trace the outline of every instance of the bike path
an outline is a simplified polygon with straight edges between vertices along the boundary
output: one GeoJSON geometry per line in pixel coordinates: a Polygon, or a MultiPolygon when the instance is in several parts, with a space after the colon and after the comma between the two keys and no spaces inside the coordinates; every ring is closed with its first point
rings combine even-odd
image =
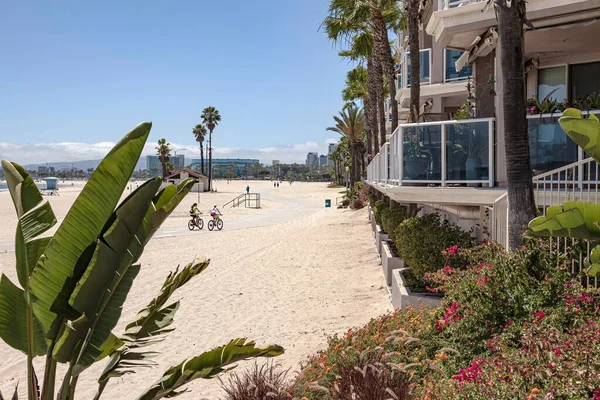
{"type": "MultiPolygon", "coordinates": [[[[308,200],[301,200],[277,195],[272,188],[271,190],[259,192],[261,195],[261,200],[283,203],[283,206],[278,208],[261,212],[257,215],[245,217],[228,221],[226,215],[227,209],[223,210],[225,215],[223,219],[224,223],[223,231],[239,230],[273,225],[287,222],[307,217],[315,213],[324,207],[320,202],[308,200]]],[[[187,226],[188,219],[185,220],[185,226],[165,228],[160,228],[153,237],[160,238],[174,237],[188,235],[194,235],[219,232],[216,228],[211,232],[207,227],[208,218],[204,218],[204,228],[198,232],[198,230],[190,231],[187,226]]],[[[0,242],[0,253],[10,252],[14,251],[14,242],[0,242]]]]}

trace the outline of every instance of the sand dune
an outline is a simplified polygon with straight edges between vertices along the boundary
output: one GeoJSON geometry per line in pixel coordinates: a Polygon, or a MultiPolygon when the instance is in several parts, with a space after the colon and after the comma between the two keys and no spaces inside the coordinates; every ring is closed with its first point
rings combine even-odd
{"type": "MultiPolygon", "coordinates": [[[[225,211],[225,227],[224,231],[152,239],[141,260],[143,267],[124,306],[122,322],[116,328],[117,333],[146,304],[159,289],[166,275],[179,264],[186,264],[199,255],[211,258],[211,267],[176,293],[175,297],[183,299],[174,324],[176,331],[153,349],[162,353],[157,359],[158,367],[110,381],[103,399],[135,399],[140,390],[155,381],[167,367],[237,337],[248,337],[260,343],[276,343],[286,347],[286,354],[276,360],[285,368],[295,369],[306,355],[326,345],[326,336],[366,322],[372,317],[387,311],[391,307],[371,235],[365,210],[356,211],[321,208],[326,198],[334,200],[340,189],[327,189],[325,184],[283,183],[277,191],[270,182],[249,182],[252,191],[260,191],[271,198],[261,210],[242,209],[225,211]],[[272,225],[247,229],[227,230],[228,217],[250,222],[261,213],[268,218],[280,208],[289,206],[290,202],[311,204],[314,211],[306,211],[304,217],[272,225]]],[[[0,390],[8,392],[17,380],[25,381],[25,364],[23,355],[0,342],[0,390]]],[[[188,387],[191,391],[178,398],[190,400],[202,398],[217,399],[222,393],[216,380],[195,382],[188,387]]],[[[3,219],[0,242],[12,239],[16,222],[8,194],[0,193],[0,208],[3,219]]],[[[87,371],[80,381],[77,392],[79,399],[91,399],[96,388],[95,380],[104,366],[101,362],[87,371]]],[[[220,193],[202,195],[207,201],[200,204],[220,203],[243,190],[247,182],[217,183],[220,193]]],[[[61,197],[50,199],[59,218],[63,217],[76,194],[65,191],[61,197]]],[[[0,271],[15,280],[14,252],[0,254],[0,271]]],[[[166,224],[176,226],[186,221],[189,203],[187,199],[166,224]]]]}

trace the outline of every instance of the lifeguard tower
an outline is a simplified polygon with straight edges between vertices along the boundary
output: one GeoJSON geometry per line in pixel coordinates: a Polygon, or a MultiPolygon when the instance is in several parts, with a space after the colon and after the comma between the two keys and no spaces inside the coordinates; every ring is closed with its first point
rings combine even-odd
{"type": "Polygon", "coordinates": [[[42,194],[45,195],[59,195],[58,188],[58,178],[54,177],[47,177],[49,178],[44,178],[46,184],[46,188],[41,190],[42,194]]]}

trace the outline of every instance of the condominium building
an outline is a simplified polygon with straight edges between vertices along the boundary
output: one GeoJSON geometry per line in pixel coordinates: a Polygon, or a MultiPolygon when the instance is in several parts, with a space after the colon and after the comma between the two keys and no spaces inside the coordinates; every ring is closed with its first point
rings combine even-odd
{"type": "Polygon", "coordinates": [[[151,172],[157,172],[161,170],[161,163],[159,157],[156,155],[149,155],[147,156],[146,157],[146,169],[151,172]]]}
{"type": "MultiPolygon", "coordinates": [[[[401,123],[369,165],[367,182],[393,200],[402,203],[419,203],[427,210],[435,210],[475,228],[479,237],[486,236],[505,244],[508,202],[506,195],[506,167],[504,129],[502,70],[496,15],[493,6],[489,7],[487,0],[433,0],[424,13],[423,29],[419,32],[421,71],[421,111],[425,113],[424,122],[406,124],[410,93],[410,56],[407,38],[403,32],[399,36],[400,64],[396,83],[398,90],[396,98],[401,123]],[[467,102],[471,119],[454,121],[455,112],[467,102]]],[[[532,107],[527,117],[530,151],[537,205],[541,208],[557,203],[561,189],[545,183],[549,176],[556,180],[578,179],[577,190],[582,190],[586,181],[597,181],[597,164],[584,156],[584,152],[569,139],[557,122],[563,108],[570,103],[600,115],[600,42],[592,38],[600,37],[600,0],[527,0],[527,17],[536,29],[526,28],[524,36],[525,79],[528,98],[549,99],[556,102],[549,110],[532,107]]]]}

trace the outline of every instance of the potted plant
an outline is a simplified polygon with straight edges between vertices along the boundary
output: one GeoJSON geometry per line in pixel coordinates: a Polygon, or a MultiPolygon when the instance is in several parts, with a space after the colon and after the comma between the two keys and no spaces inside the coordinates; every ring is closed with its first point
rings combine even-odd
{"type": "Polygon", "coordinates": [[[468,157],[465,162],[466,179],[472,181],[481,180],[482,161],[481,157],[484,156],[489,147],[488,138],[484,135],[477,133],[476,129],[468,129],[466,133],[461,136],[455,145],[455,152],[464,154],[468,157]]]}

